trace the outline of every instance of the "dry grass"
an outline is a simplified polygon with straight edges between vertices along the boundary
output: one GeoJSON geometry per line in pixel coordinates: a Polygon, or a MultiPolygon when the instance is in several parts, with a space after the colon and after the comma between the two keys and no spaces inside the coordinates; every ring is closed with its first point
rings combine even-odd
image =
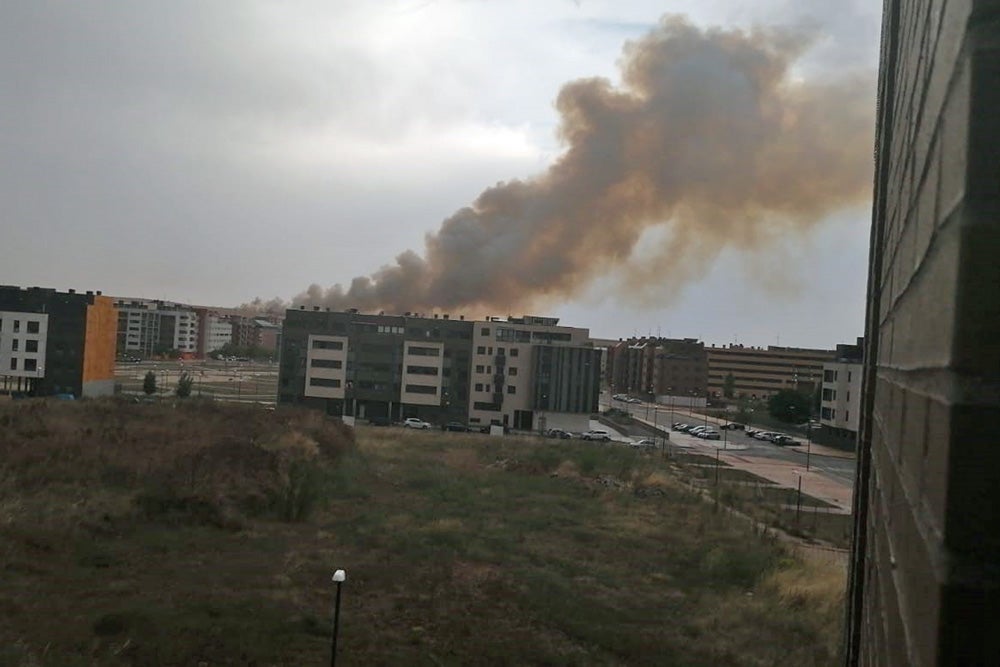
{"type": "Polygon", "coordinates": [[[0,550],[5,572],[0,587],[0,665],[321,664],[328,660],[332,568],[347,568],[341,639],[344,664],[530,664],[824,665],[835,663],[843,570],[831,563],[804,560],[741,522],[722,514],[676,480],[660,459],[614,446],[391,429],[362,429],[353,448],[349,433],[316,414],[185,404],[167,406],[85,404],[4,409],[3,465],[0,469],[0,550]],[[293,487],[292,462],[318,461],[322,491],[311,516],[284,522],[274,491],[293,487]],[[163,513],[148,513],[138,499],[153,486],[188,501],[163,513]],[[235,514],[232,521],[204,521],[197,499],[235,514]],[[260,495],[273,503],[259,508],[245,500],[260,495]]]}

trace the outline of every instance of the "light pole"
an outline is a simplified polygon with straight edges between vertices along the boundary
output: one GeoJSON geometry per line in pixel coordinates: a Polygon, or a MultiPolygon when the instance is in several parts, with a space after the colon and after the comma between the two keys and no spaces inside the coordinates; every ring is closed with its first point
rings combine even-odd
{"type": "Polygon", "coordinates": [[[335,667],[337,651],[337,644],[339,628],[339,620],[341,600],[341,590],[343,582],[346,580],[346,574],[344,570],[338,568],[331,579],[336,583],[336,593],[334,613],[334,621],[331,650],[331,658],[330,663],[331,667],[335,667]]]}

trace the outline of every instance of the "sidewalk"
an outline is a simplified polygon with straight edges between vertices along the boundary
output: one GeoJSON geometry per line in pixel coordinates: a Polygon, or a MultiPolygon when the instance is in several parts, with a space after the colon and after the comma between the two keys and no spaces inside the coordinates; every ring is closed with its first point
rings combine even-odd
{"type": "Polygon", "coordinates": [[[729,454],[722,451],[719,459],[736,467],[774,482],[784,487],[796,489],[801,479],[803,493],[835,505],[840,513],[851,514],[852,508],[853,490],[850,486],[829,478],[813,470],[807,471],[803,465],[792,462],[735,453],[729,454]]]}
{"type": "MultiPolygon", "coordinates": [[[[670,431],[670,425],[659,423],[659,427],[670,433],[669,442],[693,452],[709,450],[714,454],[717,449],[720,460],[734,468],[741,469],[771,481],[783,487],[797,489],[801,478],[803,493],[836,506],[838,513],[848,514],[852,513],[853,486],[811,470],[807,471],[803,463],[743,454],[747,447],[718,441],[703,441],[685,434],[670,431]]],[[[852,454],[813,443],[809,448],[811,456],[825,456],[852,459],[852,454]]],[[[634,414],[633,419],[653,427],[653,422],[634,414]]],[[[786,448],[803,453],[808,449],[805,445],[786,448]]],[[[720,423],[715,418],[708,418],[709,423],[720,423]]],[[[675,414],[689,414],[676,411],[675,414]]],[[[700,422],[704,416],[698,416],[700,422]]]]}

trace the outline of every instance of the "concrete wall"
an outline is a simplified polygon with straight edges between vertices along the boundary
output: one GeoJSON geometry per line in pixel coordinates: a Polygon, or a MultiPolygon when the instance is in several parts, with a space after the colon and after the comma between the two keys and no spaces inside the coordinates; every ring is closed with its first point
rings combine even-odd
{"type": "Polygon", "coordinates": [[[84,340],[82,383],[83,397],[109,395],[114,393],[115,364],[118,320],[118,312],[112,298],[104,296],[93,296],[93,302],[87,306],[84,340]]]}
{"type": "Polygon", "coordinates": [[[1000,419],[1000,247],[1000,39],[1000,3],[995,0],[886,0],[879,88],[876,172],[866,337],[865,392],[860,436],[855,538],[848,609],[848,664],[874,665],[995,664],[1000,651],[1000,455],[996,434],[1000,419]]]}

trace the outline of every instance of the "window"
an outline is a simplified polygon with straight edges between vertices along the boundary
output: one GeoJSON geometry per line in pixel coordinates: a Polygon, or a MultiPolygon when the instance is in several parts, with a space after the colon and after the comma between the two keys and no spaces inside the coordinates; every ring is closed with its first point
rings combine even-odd
{"type": "Polygon", "coordinates": [[[13,320],[13,329],[12,329],[14,333],[18,333],[20,330],[20,320],[13,320]]]}
{"type": "Polygon", "coordinates": [[[497,353],[500,357],[501,356],[505,355],[505,348],[501,347],[498,347],[497,349],[497,353]]]}
{"type": "Polygon", "coordinates": [[[427,375],[435,376],[439,375],[437,367],[408,365],[405,370],[408,374],[427,375]]]}
{"type": "Polygon", "coordinates": [[[475,386],[475,391],[479,392],[483,391],[483,384],[481,383],[476,383],[475,386]]]}
{"type": "Polygon", "coordinates": [[[486,354],[486,347],[484,346],[478,346],[477,349],[477,354],[483,355],[486,354]]]}
{"type": "Polygon", "coordinates": [[[310,378],[310,385],[317,387],[339,388],[341,385],[341,380],[337,379],[319,378],[310,378]]]}
{"type": "Polygon", "coordinates": [[[10,363],[10,370],[17,370],[17,358],[11,358],[10,363]]]}
{"type": "Polygon", "coordinates": [[[485,373],[485,366],[483,365],[476,365],[475,370],[476,373],[485,373]]]}
{"type": "Polygon", "coordinates": [[[507,388],[507,393],[510,394],[516,394],[516,387],[513,385],[508,385],[507,388]]]}
{"type": "Polygon", "coordinates": [[[38,340],[25,340],[25,352],[32,353],[38,353],[38,340]]]}
{"type": "Polygon", "coordinates": [[[519,349],[517,348],[512,348],[510,351],[510,355],[511,357],[515,357],[519,356],[519,349]]]}
{"type": "Polygon", "coordinates": [[[485,337],[489,336],[490,334],[490,329],[487,327],[483,327],[481,330],[481,335],[485,337]]]}
{"type": "Polygon", "coordinates": [[[408,353],[413,356],[425,356],[436,357],[440,356],[440,352],[439,348],[433,347],[413,346],[408,347],[408,353]]]}
{"type": "Polygon", "coordinates": [[[836,377],[837,375],[836,371],[829,370],[825,370],[823,377],[824,382],[832,382],[836,381],[836,377]]]}
{"type": "Polygon", "coordinates": [[[17,351],[19,350],[19,346],[20,340],[16,338],[15,337],[12,341],[11,348],[12,351],[17,351]]]}
{"type": "Polygon", "coordinates": [[[26,324],[26,329],[27,333],[32,334],[38,334],[40,329],[40,323],[37,321],[28,321],[26,324]]]}
{"type": "Polygon", "coordinates": [[[342,360],[314,359],[311,362],[311,367],[316,368],[325,368],[338,369],[342,368],[343,364],[342,360]]]}
{"type": "Polygon", "coordinates": [[[37,371],[37,360],[32,358],[24,360],[24,371],[37,371]]]}
{"type": "Polygon", "coordinates": [[[343,350],[343,342],[337,341],[314,340],[312,345],[313,349],[339,350],[343,350]]]}
{"type": "Polygon", "coordinates": [[[850,420],[850,414],[848,409],[846,412],[845,410],[845,420],[848,421],[850,420]]]}
{"type": "Polygon", "coordinates": [[[848,373],[847,381],[850,383],[852,379],[852,371],[849,370],[848,373]]]}
{"type": "Polygon", "coordinates": [[[407,393],[424,394],[432,395],[437,393],[437,388],[433,386],[406,384],[405,390],[407,393]]]}
{"type": "Polygon", "coordinates": [[[846,393],[846,400],[849,401],[850,401],[850,393],[849,389],[846,393]]]}
{"type": "Polygon", "coordinates": [[[517,368],[515,367],[510,367],[508,372],[510,376],[516,376],[517,374],[517,368]]]}

